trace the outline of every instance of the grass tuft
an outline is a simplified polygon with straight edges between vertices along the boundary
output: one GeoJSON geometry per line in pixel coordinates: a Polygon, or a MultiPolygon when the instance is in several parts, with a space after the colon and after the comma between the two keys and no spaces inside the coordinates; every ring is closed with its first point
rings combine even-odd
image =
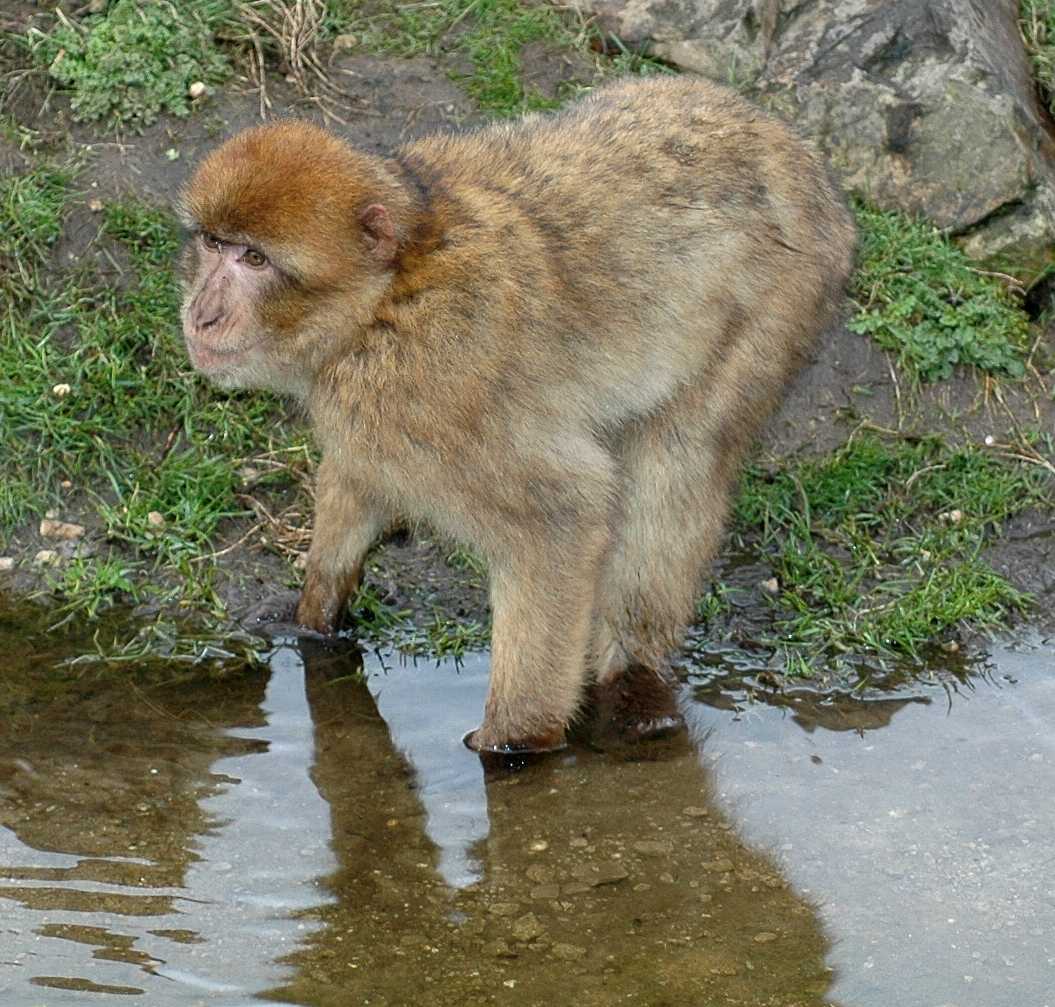
{"type": "MultiPolygon", "coordinates": [[[[17,255],[24,272],[4,272],[4,282],[22,293],[6,302],[0,330],[0,437],[6,448],[0,460],[0,545],[26,520],[38,520],[46,509],[73,507],[108,548],[123,545],[134,559],[123,567],[110,555],[79,561],[65,570],[58,587],[95,612],[100,597],[138,596],[128,586],[133,568],[154,585],[143,590],[179,603],[194,599],[207,609],[218,608],[209,557],[228,520],[251,514],[239,469],[258,457],[302,453],[303,432],[288,422],[276,400],[266,395],[229,395],[216,393],[189,368],[179,330],[180,287],[173,263],[180,244],[180,229],[167,212],[129,200],[106,206],[93,247],[113,247],[110,261],[127,263],[116,280],[95,269],[105,257],[84,256],[84,268],[49,278],[33,264],[45,262],[60,232],[73,176],[67,169],[44,166],[0,186],[0,232],[6,254],[17,255]]],[[[267,489],[290,484],[293,474],[279,466],[267,489]]]]}
{"type": "Polygon", "coordinates": [[[875,653],[918,657],[926,647],[965,627],[981,631],[1006,624],[1013,613],[1027,607],[1029,600],[985,564],[981,553],[1003,521],[1026,508],[1051,506],[1051,479],[1042,469],[1010,464],[976,447],[950,448],[938,439],[890,441],[864,432],[829,457],[792,462],[776,472],[748,468],[735,509],[734,528],[742,543],[769,556],[780,587],[775,620],[782,645],[829,653],[875,653]]]}
{"type": "Polygon", "coordinates": [[[97,120],[140,127],[153,123],[162,112],[185,117],[190,110],[189,86],[197,80],[210,85],[222,82],[231,73],[228,58],[215,46],[214,33],[231,15],[227,0],[195,0],[177,5],[166,0],[116,0],[102,13],[73,21],[57,9],[55,27],[47,33],[31,28],[29,41],[34,60],[57,82],[72,91],[71,106],[74,117],[81,121],[97,120]]]}
{"type": "Polygon", "coordinates": [[[982,272],[932,224],[895,212],[858,205],[857,214],[861,237],[858,269],[853,276],[851,293],[859,309],[848,325],[854,332],[870,335],[882,346],[896,354],[901,365],[924,382],[948,378],[958,364],[972,366],[989,374],[1019,377],[1024,373],[1024,360],[1030,345],[1029,319],[1018,296],[998,278],[982,272]]]}

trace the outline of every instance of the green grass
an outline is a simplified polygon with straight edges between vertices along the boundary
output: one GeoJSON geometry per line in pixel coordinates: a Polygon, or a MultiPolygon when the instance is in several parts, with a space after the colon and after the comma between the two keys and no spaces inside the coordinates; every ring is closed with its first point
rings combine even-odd
{"type": "Polygon", "coordinates": [[[899,213],[858,205],[857,216],[860,229],[859,264],[852,281],[851,294],[859,308],[848,324],[853,331],[870,336],[897,356],[900,365],[925,382],[949,377],[957,365],[973,366],[986,373],[1016,377],[1023,375],[1025,357],[1031,341],[1030,323],[1019,298],[1000,278],[984,274],[932,224],[899,213]]]}
{"type": "Polygon", "coordinates": [[[772,473],[756,466],[747,470],[735,510],[734,530],[743,544],[769,557],[780,588],[774,607],[780,645],[802,648],[809,652],[919,656],[926,648],[962,628],[989,629],[1006,624],[1013,613],[1027,607],[1029,600],[986,565],[981,554],[1007,518],[1030,506],[1051,508],[1052,481],[1041,469],[1009,463],[977,447],[950,448],[938,440],[889,440],[863,432],[831,456],[794,462],[772,473]]]}
{"type": "MultiPolygon", "coordinates": [[[[4,268],[0,281],[9,292],[0,319],[0,439],[6,448],[0,460],[0,546],[15,529],[53,507],[66,514],[71,506],[111,545],[124,544],[132,558],[125,571],[140,569],[168,599],[217,608],[206,557],[217,542],[224,522],[247,514],[239,468],[259,455],[283,454],[303,465],[305,432],[285,421],[281,407],[269,395],[219,395],[191,372],[179,333],[180,287],[172,264],[181,240],[175,223],[166,212],[130,201],[109,205],[102,215],[97,243],[112,249],[112,260],[125,263],[116,278],[76,267],[67,273],[44,270],[73,192],[69,170],[43,165],[29,174],[0,182],[0,238],[4,268]]],[[[108,555],[68,568],[61,581],[71,598],[83,589],[86,608],[97,609],[96,595],[134,596],[128,573],[119,576],[108,555]]],[[[291,475],[280,468],[271,480],[288,484],[291,475]]]]}
{"type": "Polygon", "coordinates": [[[1050,110],[1055,114],[1055,0],[1020,0],[1020,21],[1023,37],[1032,62],[1034,79],[1050,110]]]}
{"type": "Polygon", "coordinates": [[[210,86],[222,82],[231,72],[230,60],[215,44],[214,33],[231,18],[231,5],[225,0],[189,0],[178,4],[164,0],[114,0],[103,13],[72,20],[59,12],[49,33],[33,28],[27,38],[34,62],[71,93],[71,109],[77,120],[96,120],[139,127],[153,123],[162,112],[185,117],[190,111],[189,86],[198,80],[210,86]]]}
{"type": "MultiPolygon", "coordinates": [[[[545,4],[531,5],[515,0],[438,0],[434,2],[405,4],[390,0],[382,0],[368,9],[357,3],[337,4],[329,23],[331,32],[352,32],[366,50],[385,55],[410,56],[449,54],[463,59],[470,69],[452,74],[484,111],[498,117],[512,117],[526,112],[556,108],[576,90],[573,86],[566,95],[549,98],[523,85],[520,54],[524,46],[539,41],[585,54],[595,30],[545,4]]],[[[663,64],[623,48],[614,58],[594,58],[597,75],[671,72],[663,64]]]]}
{"type": "Polygon", "coordinates": [[[499,116],[512,116],[528,111],[555,107],[559,103],[524,88],[520,70],[520,51],[525,44],[546,39],[556,45],[573,45],[575,38],[565,19],[548,5],[527,6],[516,0],[438,0],[434,3],[406,4],[383,0],[370,15],[351,9],[343,29],[357,34],[364,47],[375,53],[400,56],[435,55],[443,51],[459,53],[471,67],[471,72],[453,74],[483,110],[499,116]]]}

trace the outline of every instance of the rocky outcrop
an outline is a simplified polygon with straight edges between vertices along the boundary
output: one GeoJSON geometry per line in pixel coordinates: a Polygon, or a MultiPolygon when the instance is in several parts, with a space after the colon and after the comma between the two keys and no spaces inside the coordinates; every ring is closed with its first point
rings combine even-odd
{"type": "Polygon", "coordinates": [[[823,148],[846,186],[881,205],[924,214],[961,239],[969,254],[1032,279],[1052,260],[1055,243],[1055,136],[1036,96],[1025,49],[1018,30],[1016,0],[576,0],[585,9],[597,14],[601,28],[684,68],[733,85],[793,121],[823,148]]]}

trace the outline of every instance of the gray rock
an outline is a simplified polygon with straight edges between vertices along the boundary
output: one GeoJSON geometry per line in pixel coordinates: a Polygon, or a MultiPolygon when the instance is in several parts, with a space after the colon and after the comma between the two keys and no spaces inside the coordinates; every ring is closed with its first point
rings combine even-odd
{"type": "Polygon", "coordinates": [[[1036,98],[1027,55],[1018,31],[1015,3],[989,0],[573,0],[581,9],[597,14],[602,27],[630,43],[646,44],[653,54],[721,82],[730,83],[795,123],[823,149],[846,186],[885,207],[923,214],[957,237],[971,256],[1032,280],[1050,259],[1055,238],[1055,133],[1036,98]]]}

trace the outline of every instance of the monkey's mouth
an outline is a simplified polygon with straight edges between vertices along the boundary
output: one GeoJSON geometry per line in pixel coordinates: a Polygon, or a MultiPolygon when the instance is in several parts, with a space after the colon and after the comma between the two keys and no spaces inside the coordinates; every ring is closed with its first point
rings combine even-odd
{"type": "Polygon", "coordinates": [[[253,342],[233,347],[219,347],[196,341],[190,337],[185,335],[185,342],[192,365],[195,369],[203,371],[223,370],[240,363],[258,344],[253,342]]]}

